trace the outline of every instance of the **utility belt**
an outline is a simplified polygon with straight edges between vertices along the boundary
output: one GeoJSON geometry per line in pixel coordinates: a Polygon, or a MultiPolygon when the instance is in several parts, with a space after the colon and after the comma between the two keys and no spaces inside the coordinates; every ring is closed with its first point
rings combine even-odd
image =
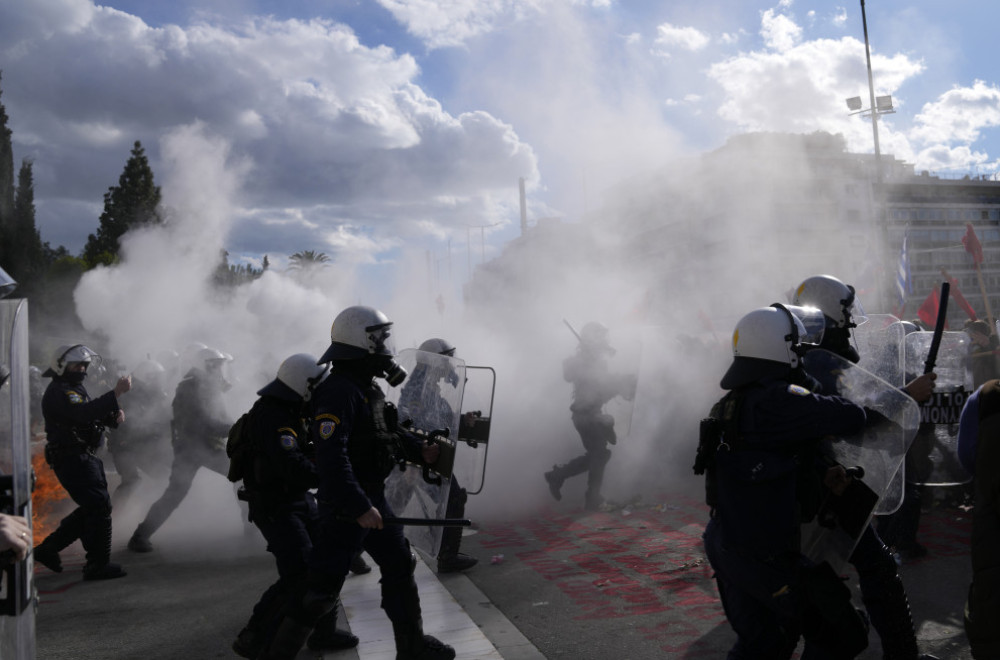
{"type": "Polygon", "coordinates": [[[96,456],[97,448],[81,442],[63,443],[56,445],[50,444],[46,444],[44,451],[46,461],[50,467],[55,468],[55,464],[66,457],[73,456],[79,456],[83,454],[88,454],[92,456],[96,456]]]}

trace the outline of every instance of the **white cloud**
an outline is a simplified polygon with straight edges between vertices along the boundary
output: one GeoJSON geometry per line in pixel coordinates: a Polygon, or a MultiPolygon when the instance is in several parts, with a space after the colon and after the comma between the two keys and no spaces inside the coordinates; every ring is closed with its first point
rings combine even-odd
{"type": "Polygon", "coordinates": [[[708,35],[693,27],[678,27],[666,22],[657,26],[657,37],[654,43],[665,52],[669,52],[670,48],[675,47],[690,51],[698,51],[709,44],[710,40],[708,35]]]}
{"type": "Polygon", "coordinates": [[[768,9],[762,13],[761,34],[767,46],[778,51],[786,51],[792,48],[801,40],[802,32],[801,28],[785,15],[775,13],[774,9],[768,9]]]}
{"type": "Polygon", "coordinates": [[[941,95],[936,101],[925,104],[915,119],[918,125],[912,133],[914,138],[926,143],[975,142],[980,136],[983,129],[1000,125],[1000,89],[995,85],[987,85],[984,81],[976,80],[971,87],[955,87],[941,95]]]}
{"type": "MultiPolygon", "coordinates": [[[[464,210],[483,208],[492,190],[512,188],[518,177],[537,178],[535,156],[508,125],[480,110],[453,116],[415,82],[420,72],[414,58],[388,48],[363,46],[349,27],[329,20],[280,20],[268,18],[152,28],[136,17],[82,0],[40,0],[31,3],[7,2],[0,9],[0,59],[3,63],[3,98],[10,120],[16,152],[36,162],[36,196],[41,210],[54,189],[68,200],[96,201],[117,180],[134,140],[142,141],[156,174],[164,156],[157,151],[160,137],[197,121],[255,166],[247,171],[231,240],[249,250],[268,251],[267,245],[283,245],[287,240],[261,219],[295,209],[326,236],[329,245],[351,250],[376,250],[393,245],[391,238],[415,215],[435,215],[434,199],[450,195],[464,199],[464,210]],[[376,225],[375,241],[344,241],[338,226],[363,226],[376,225]],[[242,221],[259,234],[243,236],[242,221]]],[[[96,227],[98,218],[39,213],[39,225],[45,239],[58,234],[74,252],[96,227]]],[[[460,221],[448,208],[439,222],[460,221]]],[[[309,237],[308,225],[299,224],[301,241],[309,237]]]]}

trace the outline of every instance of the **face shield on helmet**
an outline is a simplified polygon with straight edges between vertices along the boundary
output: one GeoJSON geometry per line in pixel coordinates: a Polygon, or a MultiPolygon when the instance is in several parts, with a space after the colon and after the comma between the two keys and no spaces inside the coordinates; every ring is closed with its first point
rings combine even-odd
{"type": "MultiPolygon", "coordinates": [[[[433,338],[423,341],[418,348],[419,351],[438,354],[448,357],[455,357],[456,347],[446,340],[438,338],[433,338]]],[[[459,375],[451,365],[445,361],[436,360],[432,363],[440,370],[445,368],[445,372],[441,377],[452,387],[457,387],[459,380],[459,375]]]]}
{"type": "Polygon", "coordinates": [[[324,364],[318,364],[315,355],[300,353],[286,358],[279,367],[276,378],[258,392],[258,395],[267,395],[295,402],[306,402],[310,400],[315,389],[324,379],[328,373],[328,367],[324,364]]]}
{"type": "Polygon", "coordinates": [[[431,338],[421,343],[417,350],[444,355],[450,357],[454,357],[456,349],[450,342],[440,338],[431,338]]]}
{"type": "Polygon", "coordinates": [[[732,346],[734,361],[720,383],[723,389],[735,389],[759,380],[783,378],[800,365],[800,358],[805,349],[800,338],[807,335],[807,330],[801,321],[784,305],[776,304],[770,307],[760,308],[749,313],[740,319],[733,333],[732,346]]]}
{"type": "Polygon", "coordinates": [[[837,278],[829,275],[816,275],[806,279],[797,288],[792,303],[796,305],[817,307],[828,317],[831,327],[850,329],[868,320],[853,286],[847,285],[837,278]]]}
{"type": "Polygon", "coordinates": [[[373,308],[365,306],[353,306],[344,310],[335,318],[331,328],[331,344],[318,362],[368,360],[376,377],[383,377],[389,385],[395,387],[402,383],[408,373],[394,359],[395,349],[391,331],[393,324],[385,314],[373,308]]]}
{"type": "Polygon", "coordinates": [[[67,367],[72,364],[83,364],[89,367],[100,367],[102,360],[101,356],[88,347],[82,344],[60,346],[53,355],[48,370],[42,374],[47,377],[62,376],[66,373],[67,367]]]}

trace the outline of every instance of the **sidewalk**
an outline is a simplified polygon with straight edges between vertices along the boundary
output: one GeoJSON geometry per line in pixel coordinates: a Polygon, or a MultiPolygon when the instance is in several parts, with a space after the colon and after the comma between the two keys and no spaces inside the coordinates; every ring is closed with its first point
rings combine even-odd
{"type": "MultiPolygon", "coordinates": [[[[201,658],[237,658],[229,647],[261,592],[277,577],[272,557],[256,539],[231,538],[214,541],[214,550],[161,541],[153,553],[138,555],[121,549],[112,558],[124,565],[129,573],[125,578],[101,582],[82,582],[83,551],[78,542],[62,553],[65,570],[58,575],[36,565],[35,575],[39,598],[37,614],[37,658],[41,660],[99,658],[103,660],[201,658]]],[[[437,576],[419,557],[416,572],[426,632],[455,647],[459,658],[483,660],[537,660],[543,657],[463,574],[437,576]]],[[[348,577],[342,595],[347,626],[362,639],[358,649],[324,655],[343,660],[394,660],[395,650],[391,626],[380,606],[379,574],[376,566],[370,574],[348,577]]],[[[320,657],[305,649],[297,656],[302,660],[320,657]]]]}

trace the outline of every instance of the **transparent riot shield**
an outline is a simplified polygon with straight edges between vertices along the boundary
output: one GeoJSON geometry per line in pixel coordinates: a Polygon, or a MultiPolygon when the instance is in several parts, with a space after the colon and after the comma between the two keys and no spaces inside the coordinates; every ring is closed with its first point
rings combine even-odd
{"type": "Polygon", "coordinates": [[[855,478],[842,496],[825,496],[819,512],[811,522],[802,525],[802,553],[817,563],[826,561],[838,572],[844,567],[862,533],[870,522],[879,500],[888,489],[905,456],[919,424],[920,414],[918,405],[896,386],[881,379],[863,368],[825,350],[815,350],[806,355],[806,370],[824,384],[824,393],[836,393],[866,408],[868,423],[864,431],[856,436],[832,439],[829,447],[836,461],[855,473],[855,478]]]}
{"type": "MultiPolygon", "coordinates": [[[[867,320],[854,329],[854,337],[860,356],[859,366],[891,384],[901,388],[905,385],[904,362],[905,329],[899,319],[892,315],[884,314],[867,315],[867,320]]],[[[897,472],[886,491],[880,499],[876,511],[877,515],[888,515],[898,510],[903,502],[905,487],[905,460],[903,465],[897,472]]]]}
{"type": "Polygon", "coordinates": [[[490,367],[466,365],[465,370],[466,380],[459,424],[458,441],[461,448],[456,454],[453,471],[456,482],[466,489],[469,495],[479,494],[485,485],[485,471],[492,418],[492,410],[495,391],[495,371],[490,367]]]}
{"type": "MultiPolygon", "coordinates": [[[[9,378],[0,387],[0,512],[25,517],[30,523],[32,515],[31,504],[30,419],[28,336],[28,302],[22,299],[0,300],[0,371],[9,371],[9,378]]],[[[33,581],[33,564],[31,555],[19,563],[0,553],[0,658],[34,659],[35,655],[35,589],[33,581]]]]}
{"type": "MultiPolygon", "coordinates": [[[[966,400],[973,392],[973,380],[969,356],[971,344],[966,332],[945,331],[942,336],[934,370],[937,376],[933,398],[921,405],[921,425],[906,460],[907,482],[924,486],[953,486],[969,482],[972,478],[959,464],[957,452],[959,417],[966,400]]],[[[933,332],[914,332],[906,337],[906,372],[914,376],[923,373],[933,336],[933,332]]]]}
{"type": "MultiPolygon", "coordinates": [[[[439,459],[432,469],[406,463],[402,470],[393,470],[386,482],[385,493],[389,504],[396,516],[423,519],[442,519],[446,517],[448,493],[454,479],[453,470],[455,463],[460,414],[466,378],[466,367],[462,360],[414,349],[405,349],[395,357],[408,374],[402,386],[388,390],[387,399],[396,405],[400,424],[415,433],[437,443],[441,449],[439,459]]],[[[440,546],[443,526],[405,526],[404,531],[411,544],[433,557],[437,556],[440,546]]]]}

